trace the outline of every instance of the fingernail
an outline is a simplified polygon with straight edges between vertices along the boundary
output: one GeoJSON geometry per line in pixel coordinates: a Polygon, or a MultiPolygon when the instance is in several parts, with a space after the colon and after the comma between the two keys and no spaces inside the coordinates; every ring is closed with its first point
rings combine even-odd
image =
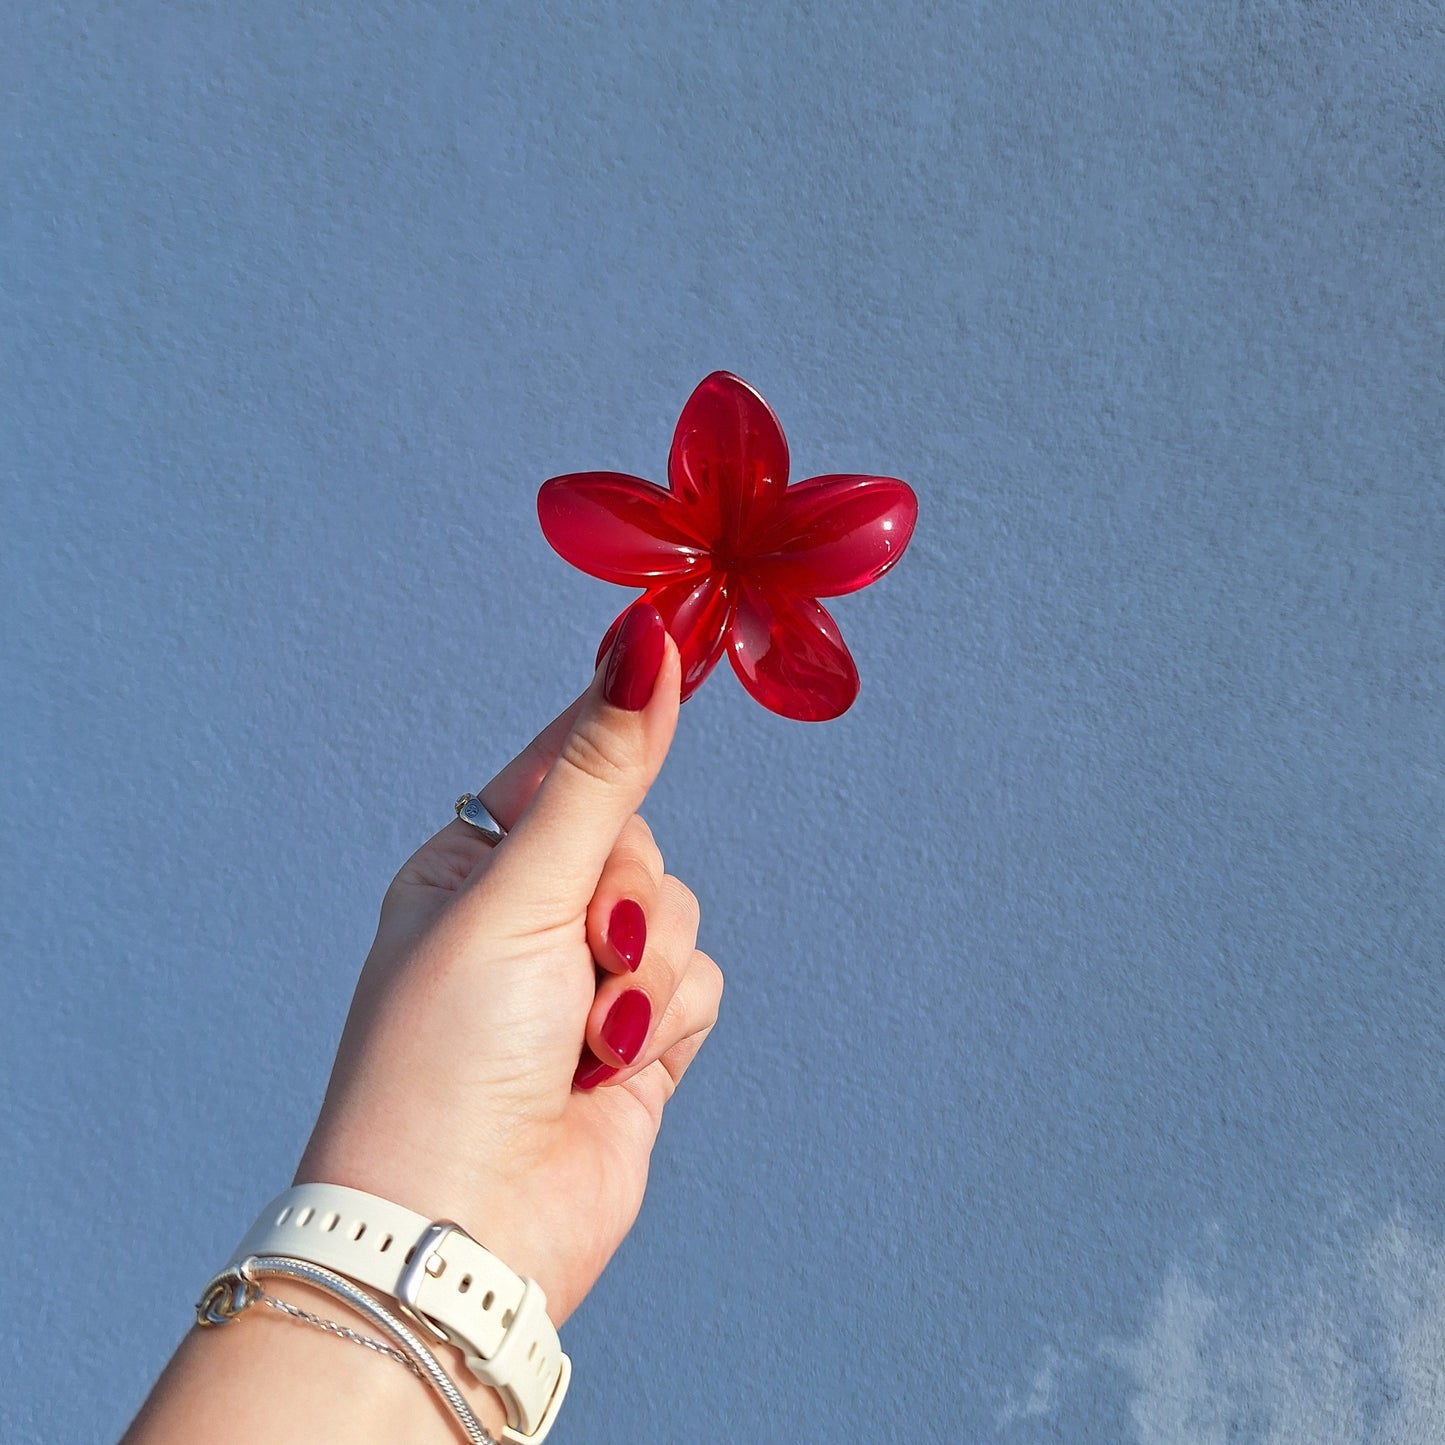
{"type": "Polygon", "coordinates": [[[640,905],[635,900],[625,899],[616,904],[610,915],[607,931],[607,940],[616,950],[631,971],[636,971],[641,961],[645,946],[647,929],[645,915],[640,905]]]}
{"type": "Polygon", "coordinates": [[[584,1091],[590,1090],[619,1072],[617,1068],[605,1064],[584,1044],[580,1061],[573,1080],[573,1088],[584,1091]]]}
{"type": "Polygon", "coordinates": [[[631,711],[642,710],[649,700],[664,656],[666,632],[661,616],[650,604],[639,602],[627,612],[611,649],[603,685],[604,696],[612,705],[631,711]]]}
{"type": "Polygon", "coordinates": [[[652,1005],[646,992],[641,989],[629,989],[621,994],[614,1003],[601,1028],[602,1039],[628,1066],[636,1059],[646,1039],[652,1016],[652,1005]]]}

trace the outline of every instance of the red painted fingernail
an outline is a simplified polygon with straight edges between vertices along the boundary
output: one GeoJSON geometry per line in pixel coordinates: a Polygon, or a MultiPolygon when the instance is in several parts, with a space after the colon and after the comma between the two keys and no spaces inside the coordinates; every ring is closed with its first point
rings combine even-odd
{"type": "Polygon", "coordinates": [[[652,1017],[652,1006],[648,995],[641,989],[629,989],[618,996],[601,1027],[602,1040],[627,1064],[631,1064],[639,1054],[646,1039],[652,1017]]]}
{"type": "Polygon", "coordinates": [[[627,612],[611,649],[603,684],[604,695],[609,703],[625,710],[638,711],[645,707],[651,696],[665,652],[666,629],[658,611],[648,603],[638,602],[627,612]]]}
{"type": "Polygon", "coordinates": [[[602,1062],[585,1044],[573,1081],[573,1088],[587,1092],[617,1074],[619,1070],[602,1062]]]}
{"type": "Polygon", "coordinates": [[[610,915],[607,931],[607,940],[616,950],[631,971],[635,972],[641,961],[645,946],[647,932],[645,915],[640,905],[635,900],[625,899],[616,904],[610,915]]]}

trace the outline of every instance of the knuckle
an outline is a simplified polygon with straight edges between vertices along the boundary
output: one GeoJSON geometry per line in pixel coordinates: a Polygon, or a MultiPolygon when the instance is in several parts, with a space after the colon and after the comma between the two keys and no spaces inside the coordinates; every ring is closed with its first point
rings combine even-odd
{"type": "Polygon", "coordinates": [[[709,1028],[716,1022],[724,989],[724,978],[721,968],[710,956],[700,950],[695,950],[693,965],[701,974],[703,979],[705,996],[708,1002],[707,1024],[709,1028]]]}
{"type": "Polygon", "coordinates": [[[671,905],[679,909],[687,921],[692,932],[695,933],[700,922],[700,904],[692,890],[674,875],[666,875],[663,880],[663,885],[668,895],[668,900],[671,905]]]}
{"type": "Polygon", "coordinates": [[[647,899],[652,897],[662,876],[653,866],[653,848],[625,827],[607,864],[607,870],[615,880],[636,892],[638,886],[644,891],[638,895],[647,899]]]}
{"type": "Polygon", "coordinates": [[[655,879],[661,879],[666,872],[664,859],[651,828],[638,816],[640,827],[638,849],[639,856],[655,879]]]}
{"type": "Polygon", "coordinates": [[[660,1058],[648,1066],[649,1071],[656,1071],[652,1076],[659,1095],[659,1102],[664,1107],[670,1102],[676,1091],[677,1079],[665,1061],[660,1058]]]}
{"type": "Polygon", "coordinates": [[[710,992],[719,998],[722,994],[725,984],[723,970],[710,955],[700,949],[694,951],[695,965],[706,979],[710,992]]]}
{"type": "Polygon", "coordinates": [[[656,1033],[660,1039],[668,1037],[686,1025],[688,1013],[687,1001],[683,996],[682,991],[676,991],[669,997],[658,1020],[656,1033]]]}
{"type": "Polygon", "coordinates": [[[627,865],[628,895],[634,897],[643,905],[645,913],[651,909],[655,896],[657,885],[656,877],[643,860],[634,859],[627,865]]]}
{"type": "Polygon", "coordinates": [[[639,764],[633,760],[627,739],[601,719],[594,718],[574,729],[564,742],[558,759],[563,765],[604,786],[615,789],[631,787],[637,780],[641,770],[639,764]]]}

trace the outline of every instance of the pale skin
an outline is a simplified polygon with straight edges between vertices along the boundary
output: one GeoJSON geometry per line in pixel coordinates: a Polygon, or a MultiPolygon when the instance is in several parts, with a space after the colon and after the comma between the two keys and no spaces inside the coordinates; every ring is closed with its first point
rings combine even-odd
{"type": "MultiPolygon", "coordinates": [[[[681,664],[669,638],[649,701],[635,711],[606,700],[603,666],[587,691],[481,792],[482,801],[510,832],[497,849],[461,820],[449,824],[407,861],[386,893],[374,944],[362,970],[319,1119],[294,1178],[360,1188],[430,1217],[456,1220],[516,1272],[541,1284],[552,1321],[560,1327],[590,1289],[637,1216],[665,1106],[716,1020],[723,980],[715,962],[697,949],[698,908],[691,891],[670,875],[639,809],[666,756],[677,721],[681,664]],[[647,997],[646,1037],[629,1065],[602,1032],[618,998],[634,989],[647,997]],[[635,972],[607,936],[615,906],[626,899],[641,905],[647,941],[635,972]],[[618,1070],[587,1088],[573,1087],[584,1042],[594,1063],[618,1070]]],[[[448,1445],[462,1437],[449,1413],[425,1385],[396,1362],[255,1305],[230,1326],[189,1332],[121,1445],[267,1440],[272,1445],[375,1442],[448,1445]]],[[[273,1279],[267,1291],[373,1337],[377,1332],[330,1295],[273,1279]]],[[[456,1351],[438,1345],[437,1354],[494,1435],[506,1422],[499,1398],[469,1377],[456,1351]]],[[[624,1010],[637,1019],[642,1001],[632,998],[624,1010]]],[[[251,1221],[235,1221],[238,1240],[251,1221]]]]}

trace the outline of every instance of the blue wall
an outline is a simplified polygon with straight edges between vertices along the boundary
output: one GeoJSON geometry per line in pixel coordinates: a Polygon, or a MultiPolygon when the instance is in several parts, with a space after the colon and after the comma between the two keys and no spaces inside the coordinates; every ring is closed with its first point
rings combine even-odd
{"type": "Polygon", "coordinates": [[[872,469],[909,478],[922,500],[918,538],[896,573],[834,609],[865,680],[846,718],[814,728],[768,716],[721,673],[691,702],[649,814],[671,865],[703,899],[702,940],[730,977],[722,1022],[670,1115],[643,1220],[566,1334],[577,1380],[557,1441],[940,1440],[1197,1442],[1444,1439],[1445,759],[1441,357],[1445,43],[1437,6],[1292,0],[442,6],[403,4],[13,6],[0,26],[0,417],[4,1132],[1,1431],[6,1439],[113,1440],[186,1325],[196,1289],[295,1166],[385,883],[404,856],[580,686],[623,593],[568,570],[539,535],[533,494],[550,473],[606,466],[660,477],[676,410],[701,375],[725,366],[759,386],[789,429],[797,474],[872,469]]]}

